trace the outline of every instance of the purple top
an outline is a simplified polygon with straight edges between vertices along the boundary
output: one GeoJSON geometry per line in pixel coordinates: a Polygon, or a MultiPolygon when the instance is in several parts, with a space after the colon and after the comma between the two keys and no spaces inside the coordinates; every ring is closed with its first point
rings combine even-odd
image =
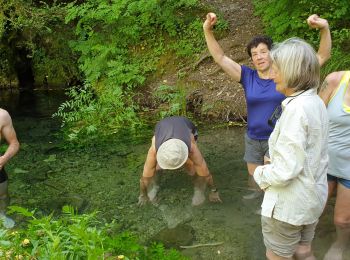
{"type": "Polygon", "coordinates": [[[247,134],[251,139],[260,140],[267,140],[274,128],[268,124],[268,120],[274,111],[276,107],[280,105],[282,101],[286,97],[284,95],[276,91],[276,86],[272,79],[261,79],[258,75],[257,71],[250,68],[242,64],[241,80],[240,82],[244,88],[247,106],[247,119],[248,123],[247,134]]]}
{"type": "Polygon", "coordinates": [[[187,146],[190,152],[191,144],[191,133],[193,134],[196,140],[197,133],[197,129],[193,123],[185,117],[179,116],[173,116],[165,118],[158,122],[155,128],[155,143],[157,152],[161,144],[170,139],[174,138],[182,140],[187,146]]]}

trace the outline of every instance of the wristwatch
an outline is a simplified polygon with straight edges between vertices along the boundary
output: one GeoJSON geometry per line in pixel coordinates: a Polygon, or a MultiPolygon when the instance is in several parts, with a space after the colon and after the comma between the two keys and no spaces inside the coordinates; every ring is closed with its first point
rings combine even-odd
{"type": "Polygon", "coordinates": [[[216,193],[214,192],[218,192],[218,188],[214,187],[216,188],[211,188],[211,192],[216,193]]]}

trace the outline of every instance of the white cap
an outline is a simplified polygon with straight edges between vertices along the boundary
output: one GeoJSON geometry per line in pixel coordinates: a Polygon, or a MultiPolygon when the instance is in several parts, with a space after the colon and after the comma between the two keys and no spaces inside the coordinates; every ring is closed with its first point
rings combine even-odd
{"type": "Polygon", "coordinates": [[[187,146],[182,140],[178,139],[170,139],[165,142],[161,144],[157,152],[157,161],[159,166],[163,169],[168,169],[172,170],[180,168],[187,160],[188,158],[188,148],[187,146]]]}

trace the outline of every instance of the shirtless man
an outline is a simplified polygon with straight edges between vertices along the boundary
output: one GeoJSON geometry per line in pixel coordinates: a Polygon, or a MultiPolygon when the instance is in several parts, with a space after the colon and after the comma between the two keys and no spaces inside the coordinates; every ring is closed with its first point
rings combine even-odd
{"type": "Polygon", "coordinates": [[[7,162],[18,152],[19,148],[19,143],[16,136],[16,133],[13,126],[11,117],[7,111],[3,109],[0,109],[0,138],[5,140],[8,144],[8,146],[5,153],[0,156],[0,224],[2,220],[4,226],[7,228],[12,228],[14,225],[14,221],[5,215],[6,209],[9,204],[8,185],[8,177],[5,171],[4,167],[7,162]]]}

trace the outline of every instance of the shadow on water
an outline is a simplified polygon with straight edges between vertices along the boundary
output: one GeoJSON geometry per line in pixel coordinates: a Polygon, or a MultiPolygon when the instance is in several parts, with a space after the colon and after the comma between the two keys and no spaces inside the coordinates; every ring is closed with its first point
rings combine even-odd
{"type": "Polygon", "coordinates": [[[67,98],[63,89],[13,89],[0,89],[0,106],[5,109],[10,113],[13,118],[20,117],[31,117],[38,118],[42,117],[44,118],[51,117],[52,114],[56,112],[59,105],[67,98]]]}
{"type": "MultiPolygon", "coordinates": [[[[247,173],[246,166],[242,159],[244,150],[244,128],[218,128],[208,125],[200,127],[198,144],[214,177],[222,198],[223,204],[214,204],[207,202],[203,205],[195,208],[190,205],[193,189],[190,177],[182,170],[163,172],[160,177],[159,205],[148,205],[141,208],[136,205],[139,191],[139,179],[151,138],[151,133],[147,132],[142,142],[134,143],[123,138],[112,137],[108,142],[83,149],[71,149],[67,150],[57,149],[61,144],[57,137],[58,123],[49,118],[62,101],[63,93],[33,92],[34,98],[25,92],[22,97],[1,95],[1,101],[7,100],[8,104],[2,105],[15,115],[15,127],[21,142],[21,152],[13,158],[7,167],[10,179],[11,204],[33,209],[39,214],[48,214],[53,211],[59,212],[63,204],[71,204],[81,212],[100,211],[101,217],[115,221],[122,230],[128,230],[136,234],[142,243],[148,244],[154,241],[161,241],[166,245],[175,247],[188,246],[193,248],[181,249],[184,255],[196,260],[227,259],[265,259],[265,250],[261,233],[260,217],[254,213],[260,207],[261,199],[243,201],[242,196],[247,194],[247,173]]],[[[329,203],[317,229],[314,248],[317,258],[322,258],[335,236],[332,218],[334,200],[329,203]]],[[[350,259],[348,251],[345,259],[350,259]]]]}

